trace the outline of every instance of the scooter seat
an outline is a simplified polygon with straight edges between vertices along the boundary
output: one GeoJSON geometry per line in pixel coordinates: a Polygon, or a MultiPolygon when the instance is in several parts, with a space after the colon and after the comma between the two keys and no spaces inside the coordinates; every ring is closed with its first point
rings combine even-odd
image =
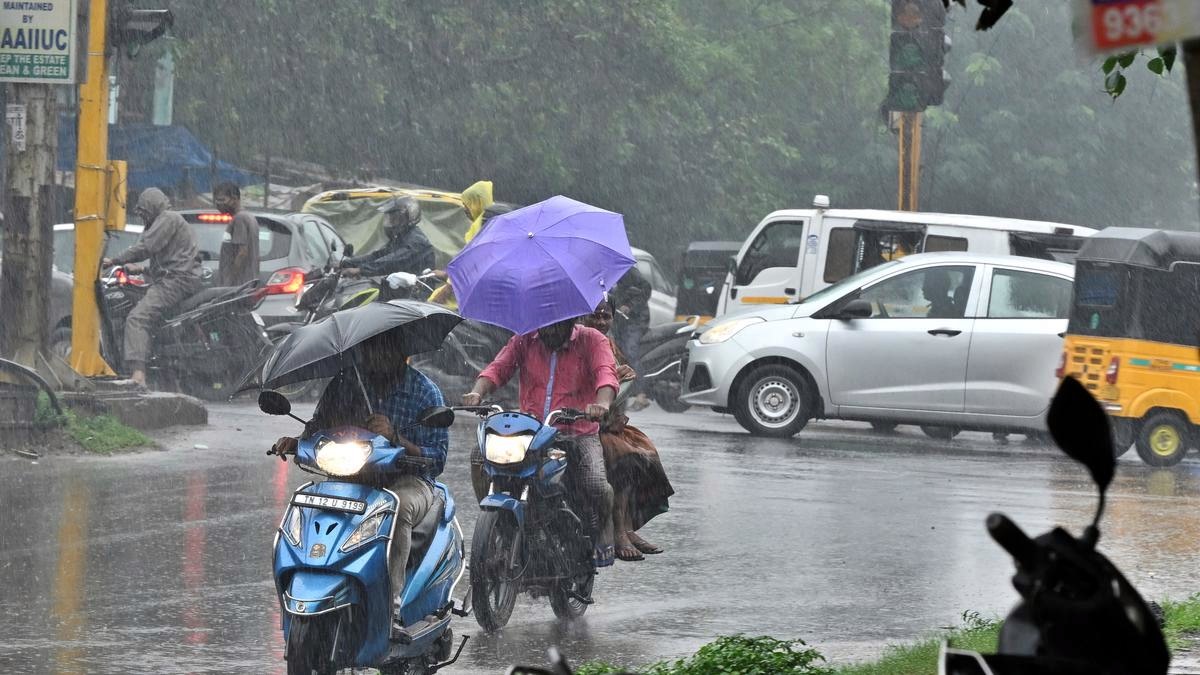
{"type": "Polygon", "coordinates": [[[412,530],[410,553],[407,567],[412,568],[419,564],[424,557],[433,539],[445,509],[445,499],[440,490],[435,488],[433,504],[422,519],[412,530]]]}
{"type": "Polygon", "coordinates": [[[168,318],[174,317],[192,310],[206,303],[220,299],[226,299],[233,296],[241,287],[211,287],[200,291],[193,295],[185,299],[170,311],[166,313],[168,318]]]}

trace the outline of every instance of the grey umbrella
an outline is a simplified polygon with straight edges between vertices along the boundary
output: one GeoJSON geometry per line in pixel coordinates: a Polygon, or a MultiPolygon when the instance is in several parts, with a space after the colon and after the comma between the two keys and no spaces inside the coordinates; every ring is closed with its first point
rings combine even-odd
{"type": "Polygon", "coordinates": [[[356,346],[369,339],[387,333],[398,341],[400,351],[406,356],[438,349],[447,335],[462,319],[454,312],[433,304],[411,300],[393,300],[373,303],[335,313],[323,320],[299,328],[281,343],[259,368],[249,374],[240,388],[274,388],[306,380],[329,377],[356,365],[356,346]]]}

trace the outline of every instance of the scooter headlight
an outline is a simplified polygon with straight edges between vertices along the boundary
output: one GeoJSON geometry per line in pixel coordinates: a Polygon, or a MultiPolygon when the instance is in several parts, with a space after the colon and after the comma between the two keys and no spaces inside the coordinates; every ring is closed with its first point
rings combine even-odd
{"type": "Polygon", "coordinates": [[[318,467],[327,474],[341,477],[354,475],[362,469],[371,453],[371,447],[369,443],[359,441],[347,442],[335,442],[329,441],[318,446],[316,450],[316,462],[318,467]]]}
{"type": "Polygon", "coordinates": [[[340,547],[341,552],[347,552],[356,548],[374,539],[379,533],[385,518],[391,512],[387,511],[382,511],[365,519],[352,533],[340,547]]]}
{"type": "Polygon", "coordinates": [[[300,546],[302,533],[302,519],[300,509],[294,506],[290,508],[282,530],[285,536],[293,546],[300,546]]]}
{"type": "Polygon", "coordinates": [[[486,460],[495,464],[516,464],[524,460],[533,438],[532,434],[523,434],[506,436],[493,434],[488,434],[485,439],[484,453],[486,460]]]}

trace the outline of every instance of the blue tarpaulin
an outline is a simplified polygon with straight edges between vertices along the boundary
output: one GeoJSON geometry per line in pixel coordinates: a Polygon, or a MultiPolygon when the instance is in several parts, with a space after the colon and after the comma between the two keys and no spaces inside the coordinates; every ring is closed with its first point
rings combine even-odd
{"type": "MultiPolygon", "coordinates": [[[[157,187],[170,192],[180,192],[186,184],[190,184],[190,190],[197,193],[210,193],[214,182],[231,181],[240,185],[263,183],[262,177],[220,160],[215,162],[215,177],[212,153],[186,128],[179,126],[160,126],[142,123],[109,125],[109,159],[127,161],[129,190],[135,193],[150,187],[157,187]]],[[[75,171],[77,122],[73,116],[63,115],[60,119],[58,138],[59,143],[58,170],[75,171]]]]}

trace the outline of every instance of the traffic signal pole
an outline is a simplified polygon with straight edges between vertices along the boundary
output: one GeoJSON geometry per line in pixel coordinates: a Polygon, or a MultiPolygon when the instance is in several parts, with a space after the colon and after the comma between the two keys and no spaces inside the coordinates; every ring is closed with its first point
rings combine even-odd
{"type": "MultiPolygon", "coordinates": [[[[100,318],[95,288],[103,250],[108,198],[110,194],[108,152],[108,104],[109,100],[108,61],[106,54],[108,0],[90,0],[88,35],[86,81],[80,86],[77,162],[75,177],[75,254],[70,365],[83,376],[110,376],[115,374],[100,353],[100,318]]],[[[116,188],[124,193],[124,185],[116,188]]]]}
{"type": "Polygon", "coordinates": [[[919,203],[919,190],[921,143],[921,130],[923,114],[919,112],[897,112],[898,134],[898,210],[907,211],[917,211],[919,203]]]}

